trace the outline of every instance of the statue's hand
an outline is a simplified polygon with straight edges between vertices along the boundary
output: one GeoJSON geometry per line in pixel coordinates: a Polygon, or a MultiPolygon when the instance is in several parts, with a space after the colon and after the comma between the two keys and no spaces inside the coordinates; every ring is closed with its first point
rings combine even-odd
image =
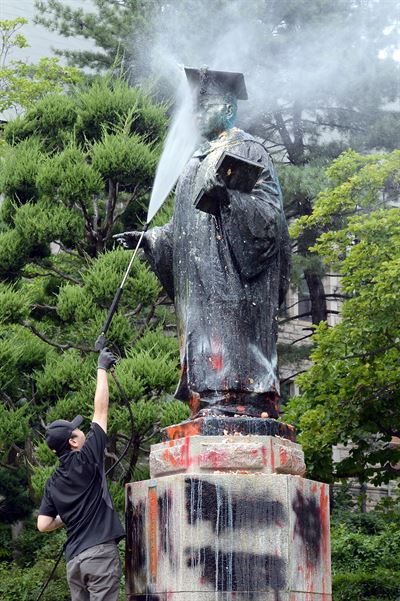
{"type": "Polygon", "coordinates": [[[203,190],[207,195],[215,198],[215,202],[219,204],[226,204],[229,202],[229,198],[225,184],[222,179],[215,173],[208,177],[203,186],[203,190]]]}
{"type": "Polygon", "coordinates": [[[202,189],[206,192],[211,192],[216,189],[220,190],[220,189],[225,187],[225,185],[221,178],[219,177],[217,173],[213,172],[208,173],[202,189]]]}
{"type": "MultiPolygon", "coordinates": [[[[113,239],[119,244],[123,246],[126,249],[134,249],[137,245],[140,238],[143,232],[135,231],[124,232],[119,234],[113,235],[113,239]]],[[[144,243],[144,238],[143,241],[144,243]]]]}

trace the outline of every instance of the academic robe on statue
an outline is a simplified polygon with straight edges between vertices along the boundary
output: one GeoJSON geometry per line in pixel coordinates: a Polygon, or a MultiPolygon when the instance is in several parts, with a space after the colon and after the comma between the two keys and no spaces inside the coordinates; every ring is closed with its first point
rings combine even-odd
{"type": "Polygon", "coordinates": [[[271,159],[262,144],[250,135],[236,128],[222,133],[216,141],[208,142],[192,155],[178,182],[173,220],[164,227],[151,229],[146,235],[145,250],[152,267],[175,303],[180,349],[181,375],[175,397],[190,402],[193,411],[208,404],[229,406],[232,412],[259,415],[263,411],[277,418],[277,400],[279,393],[276,346],[277,334],[277,310],[287,291],[290,250],[287,226],[283,211],[280,187],[271,159]],[[194,202],[225,150],[260,164],[265,168],[251,194],[227,189],[228,203],[222,203],[217,217],[194,208],[194,202]]]}

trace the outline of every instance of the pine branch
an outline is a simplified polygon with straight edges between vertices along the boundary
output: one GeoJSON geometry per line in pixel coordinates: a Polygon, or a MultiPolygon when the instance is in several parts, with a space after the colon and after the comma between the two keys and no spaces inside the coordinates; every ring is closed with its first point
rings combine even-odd
{"type": "Polygon", "coordinates": [[[56,307],[52,305],[35,303],[31,305],[30,306],[32,310],[34,310],[39,309],[44,311],[57,312],[57,307],[56,307]]]}
{"type": "Polygon", "coordinates": [[[63,344],[50,339],[44,334],[37,329],[31,322],[23,321],[22,325],[28,329],[39,338],[43,341],[52,346],[61,350],[67,350],[73,348],[85,352],[96,352],[94,348],[84,346],[73,343],[69,341],[63,344]]]}
{"type": "Polygon", "coordinates": [[[129,317],[137,315],[141,311],[143,307],[143,303],[140,302],[136,307],[136,308],[132,310],[125,313],[124,312],[124,317],[128,318],[129,317]]]}
{"type": "Polygon", "coordinates": [[[144,444],[151,441],[155,436],[159,434],[161,430],[159,422],[158,424],[157,422],[154,426],[153,430],[151,432],[147,437],[143,438],[142,439],[142,444],[144,444]]]}
{"type": "MultiPolygon", "coordinates": [[[[84,285],[82,281],[77,279],[72,276],[68,275],[54,267],[55,266],[44,265],[37,260],[36,260],[32,262],[45,270],[48,270],[52,273],[48,274],[49,273],[42,274],[48,276],[56,274],[57,275],[63,279],[67,281],[69,281],[78,285],[81,287],[84,285]]],[[[40,273],[39,275],[38,273],[36,277],[40,277],[40,273]]]]}
{"type": "Polygon", "coordinates": [[[137,334],[133,340],[131,344],[134,345],[143,335],[152,318],[153,318],[155,313],[156,303],[152,303],[148,314],[142,325],[138,331],[137,334]]]}
{"type": "MultiPolygon", "coordinates": [[[[124,205],[124,207],[119,211],[115,211],[112,225],[122,216],[123,216],[133,201],[137,199],[139,196],[138,192],[139,186],[137,183],[131,195],[128,199],[124,205]]],[[[145,191],[145,192],[149,192],[149,188],[145,191]]]]}
{"type": "Polygon", "coordinates": [[[93,209],[93,226],[96,236],[98,235],[99,216],[98,207],[98,198],[94,194],[92,199],[93,209]]]}
{"type": "Polygon", "coordinates": [[[106,239],[108,234],[111,229],[114,222],[114,213],[117,201],[118,193],[118,183],[114,183],[114,182],[110,177],[108,184],[108,196],[106,206],[106,213],[104,225],[102,229],[102,233],[103,239],[106,239]]]}
{"type": "Polygon", "coordinates": [[[19,467],[4,463],[5,462],[0,462],[0,466],[11,471],[18,471],[19,469],[19,467]]]}
{"type": "Polygon", "coordinates": [[[352,130],[365,133],[366,129],[364,128],[358,127],[354,125],[346,124],[341,124],[332,122],[328,122],[316,121],[308,119],[303,119],[303,122],[316,125],[319,126],[324,126],[332,128],[343,129],[348,130],[352,130]]]}
{"type": "Polygon", "coordinates": [[[13,401],[9,395],[5,392],[0,390],[0,398],[1,398],[7,403],[8,403],[11,408],[15,408],[15,405],[13,401]]]}
{"type": "Polygon", "coordinates": [[[61,250],[66,253],[70,255],[79,259],[82,257],[77,253],[69,249],[63,245],[61,241],[57,240],[55,240],[55,243],[60,246],[61,250]]]}
{"type": "Polygon", "coordinates": [[[96,244],[98,240],[98,236],[97,236],[95,231],[94,230],[92,220],[91,220],[89,215],[87,209],[82,201],[78,201],[73,205],[82,213],[85,223],[85,228],[89,235],[92,241],[96,244]]]}

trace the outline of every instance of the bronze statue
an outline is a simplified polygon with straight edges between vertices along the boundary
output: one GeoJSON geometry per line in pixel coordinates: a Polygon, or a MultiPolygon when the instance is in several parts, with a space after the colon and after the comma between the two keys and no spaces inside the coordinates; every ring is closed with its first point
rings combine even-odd
{"type": "MultiPolygon", "coordinates": [[[[234,126],[238,99],[248,99],[243,74],[207,70],[185,69],[189,83],[194,90],[196,120],[204,141],[188,162],[178,182],[173,219],[163,227],[154,227],[145,233],[143,247],[149,262],[175,304],[180,350],[181,374],[175,397],[189,402],[193,415],[241,415],[278,417],[279,384],[276,349],[277,333],[277,310],[287,291],[290,259],[290,247],[280,188],[272,161],[261,141],[234,126]],[[221,174],[220,165],[232,160],[241,163],[241,158],[246,171],[247,166],[258,171],[258,179],[250,191],[243,191],[250,184],[240,185],[242,175],[229,183],[231,168],[221,174]]],[[[138,241],[139,232],[125,232],[115,237],[126,248],[133,248],[138,241]]]]}

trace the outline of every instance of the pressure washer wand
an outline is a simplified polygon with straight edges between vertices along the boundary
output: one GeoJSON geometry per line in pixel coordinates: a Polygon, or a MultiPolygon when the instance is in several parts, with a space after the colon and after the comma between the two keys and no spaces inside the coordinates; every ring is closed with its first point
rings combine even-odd
{"type": "Polygon", "coordinates": [[[114,315],[118,307],[119,302],[122,295],[124,285],[131,270],[134,261],[143,239],[144,235],[148,228],[148,222],[146,222],[131,258],[123,278],[121,284],[117,289],[110,307],[108,314],[104,323],[102,329],[101,333],[96,341],[95,346],[95,351],[101,351],[105,347],[106,343],[106,339],[105,337],[110,325],[114,315]]]}

